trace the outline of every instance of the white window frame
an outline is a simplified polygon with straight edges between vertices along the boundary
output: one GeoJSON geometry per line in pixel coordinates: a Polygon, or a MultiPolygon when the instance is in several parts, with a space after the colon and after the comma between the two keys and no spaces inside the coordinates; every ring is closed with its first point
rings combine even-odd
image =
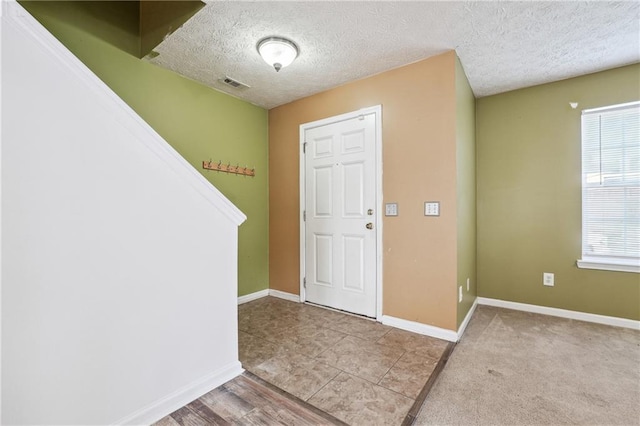
{"type": "MultiPolygon", "coordinates": [[[[582,238],[581,246],[582,258],[577,261],[577,267],[585,269],[593,269],[625,272],[640,273],[640,258],[609,257],[605,256],[590,256],[585,253],[584,238],[582,238]]],[[[640,101],[599,108],[583,110],[582,112],[583,116],[587,114],[624,109],[637,108],[640,106],[640,101]]],[[[583,196],[582,203],[582,231],[583,237],[585,232],[585,182],[584,173],[582,173],[582,192],[583,196]]],[[[584,124],[581,119],[582,136],[581,141],[581,145],[584,150],[584,124]]],[[[583,168],[584,166],[584,158],[581,157],[581,162],[583,168]]]]}

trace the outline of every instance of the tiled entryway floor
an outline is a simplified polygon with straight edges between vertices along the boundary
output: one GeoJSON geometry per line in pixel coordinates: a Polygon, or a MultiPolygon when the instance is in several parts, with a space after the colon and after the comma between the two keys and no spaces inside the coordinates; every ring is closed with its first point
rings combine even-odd
{"type": "Polygon", "coordinates": [[[239,354],[243,367],[261,378],[341,420],[352,425],[400,425],[447,348],[448,342],[396,329],[362,318],[312,306],[270,297],[266,297],[239,306],[239,354]]]}

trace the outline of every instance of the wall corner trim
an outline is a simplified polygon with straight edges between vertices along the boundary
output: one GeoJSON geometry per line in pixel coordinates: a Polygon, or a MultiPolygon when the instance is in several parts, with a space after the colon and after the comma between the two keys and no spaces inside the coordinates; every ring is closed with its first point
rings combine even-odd
{"type": "Polygon", "coordinates": [[[402,319],[386,315],[382,315],[382,324],[404,330],[452,342],[456,342],[459,340],[458,335],[455,331],[412,321],[402,319]]]}
{"type": "Polygon", "coordinates": [[[174,411],[241,374],[244,370],[239,361],[235,361],[183,387],[172,393],[113,423],[115,425],[144,425],[153,424],[174,411]]]}
{"type": "Polygon", "coordinates": [[[94,94],[97,102],[105,109],[105,113],[111,115],[124,128],[134,135],[136,140],[164,163],[166,167],[174,172],[178,178],[187,181],[194,190],[223,213],[229,220],[238,226],[246,220],[246,216],[168,143],[127,104],[44,27],[20,5],[14,0],[8,1],[2,0],[3,14],[3,22],[5,17],[12,18],[6,21],[15,25],[26,35],[31,37],[56,60],[65,67],[94,94]]]}
{"type": "Polygon", "coordinates": [[[570,319],[594,323],[631,329],[640,330],[640,321],[623,318],[607,316],[563,309],[521,303],[481,297],[477,297],[477,303],[483,305],[528,312],[570,319]]]}
{"type": "Polygon", "coordinates": [[[255,300],[265,297],[269,295],[269,289],[265,289],[257,292],[252,293],[238,297],[238,305],[246,303],[255,300]]]}
{"type": "Polygon", "coordinates": [[[241,296],[238,297],[238,305],[262,298],[268,296],[276,297],[282,299],[298,303],[302,302],[299,295],[297,295],[277,290],[271,289],[260,290],[260,291],[241,296]]]}
{"type": "Polygon", "coordinates": [[[271,289],[269,289],[269,295],[275,297],[282,299],[287,300],[298,303],[302,302],[299,295],[297,295],[277,290],[271,289]]]}
{"type": "Polygon", "coordinates": [[[462,337],[477,307],[478,303],[478,297],[476,297],[471,308],[469,310],[463,321],[460,326],[457,332],[457,340],[459,341],[462,337]]]}

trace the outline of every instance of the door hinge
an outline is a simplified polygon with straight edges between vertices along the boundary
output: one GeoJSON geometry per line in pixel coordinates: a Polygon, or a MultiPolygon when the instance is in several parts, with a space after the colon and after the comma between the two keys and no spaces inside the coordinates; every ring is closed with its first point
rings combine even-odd
{"type": "Polygon", "coordinates": [[[303,286],[306,290],[306,277],[304,277],[303,280],[303,286]]]}
{"type": "Polygon", "coordinates": [[[307,222],[306,221],[306,210],[304,210],[303,213],[303,221],[307,222]]]}
{"type": "Polygon", "coordinates": [[[306,150],[307,142],[304,142],[303,145],[303,154],[306,154],[306,150]]]}

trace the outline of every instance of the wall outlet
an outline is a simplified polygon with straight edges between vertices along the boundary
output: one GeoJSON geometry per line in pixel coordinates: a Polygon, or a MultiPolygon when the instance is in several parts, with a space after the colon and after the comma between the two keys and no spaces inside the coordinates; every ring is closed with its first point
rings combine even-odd
{"type": "Polygon", "coordinates": [[[467,292],[470,290],[470,278],[467,278],[466,282],[467,292]]]}
{"type": "Polygon", "coordinates": [[[462,302],[463,295],[462,290],[462,286],[459,286],[458,299],[459,297],[459,303],[462,302]]]}
{"type": "Polygon", "coordinates": [[[548,286],[554,286],[554,273],[545,273],[547,272],[543,273],[543,285],[548,286]]]}

